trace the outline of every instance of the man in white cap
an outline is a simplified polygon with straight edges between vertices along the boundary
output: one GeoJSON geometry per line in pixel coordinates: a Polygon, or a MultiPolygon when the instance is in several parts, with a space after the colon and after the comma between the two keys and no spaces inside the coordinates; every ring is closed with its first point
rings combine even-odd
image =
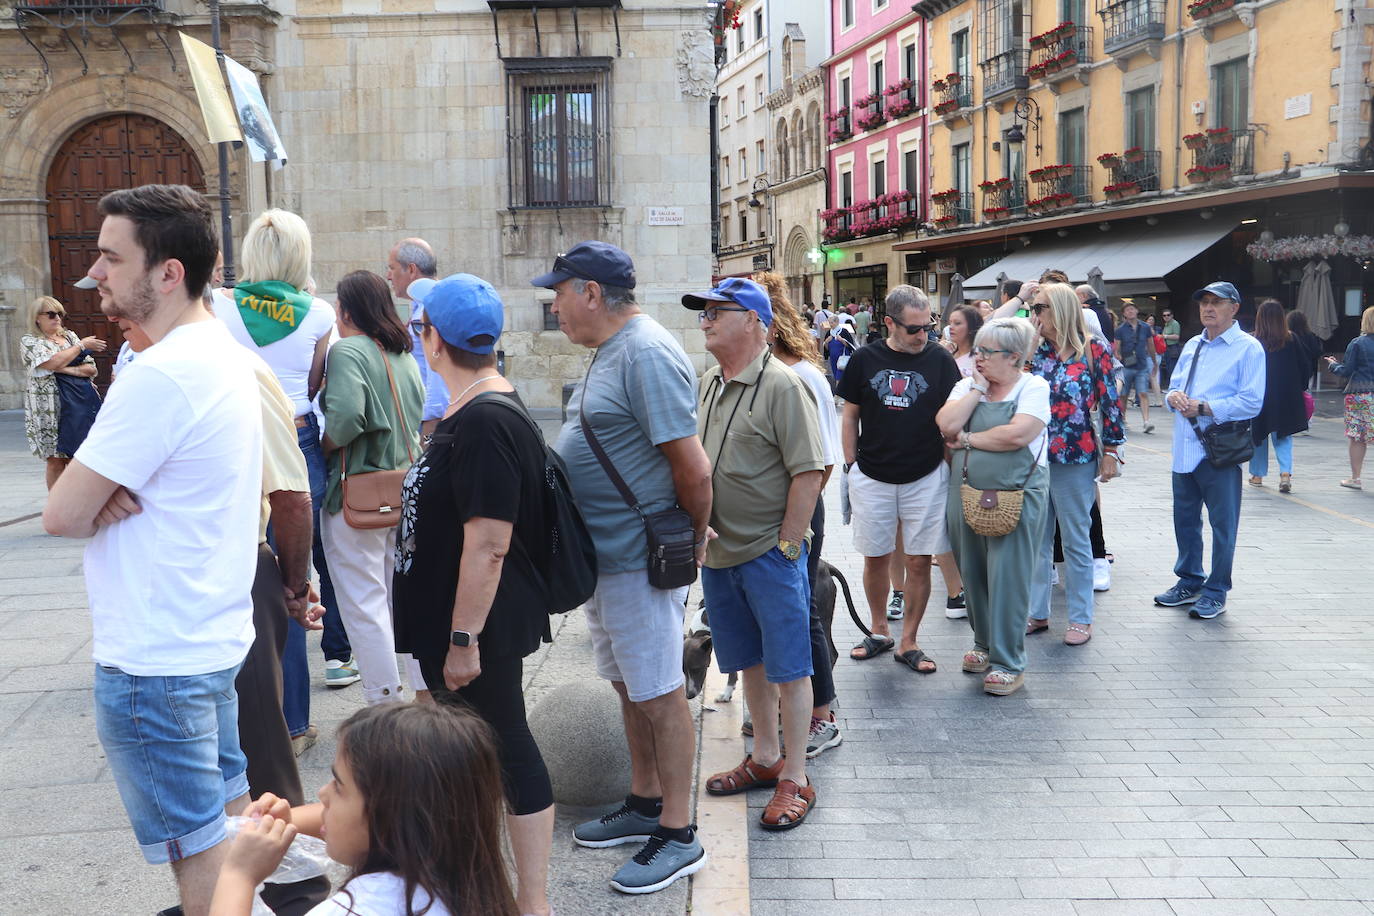
{"type": "Polygon", "coordinates": [[[445,384],[439,375],[430,371],[425,359],[418,326],[425,296],[436,285],[437,265],[435,256],[429,244],[419,237],[402,239],[391,250],[388,257],[386,278],[396,296],[410,300],[411,304],[409,327],[412,341],[412,353],[417,362],[425,389],[425,400],[421,417],[421,431],[424,436],[430,435],[447,408],[449,399],[445,384]]]}

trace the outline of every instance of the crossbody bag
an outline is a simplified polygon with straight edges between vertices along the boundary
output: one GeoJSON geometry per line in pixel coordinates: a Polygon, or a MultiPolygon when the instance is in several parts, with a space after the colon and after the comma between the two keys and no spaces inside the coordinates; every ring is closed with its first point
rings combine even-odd
{"type": "MultiPolygon", "coordinates": [[[[1013,490],[977,490],[968,483],[968,459],[971,448],[965,448],[960,495],[964,521],[974,533],[986,537],[1000,537],[1009,534],[1018,526],[1024,502],[1024,491],[1038,468],[1040,458],[1043,454],[1048,441],[1048,432],[1041,443],[1041,448],[1020,487],[1013,490]]],[[[972,419],[971,414],[963,429],[968,432],[972,419]]],[[[1020,392],[1015,403],[1019,404],[1020,392]]]]}
{"type": "MultiPolygon", "coordinates": [[[[1212,466],[1221,469],[1234,467],[1247,461],[1253,456],[1255,447],[1252,438],[1252,423],[1251,419],[1216,422],[1203,429],[1195,417],[1189,417],[1189,422],[1203,447],[1209,462],[1212,466]]],[[[1206,338],[1203,334],[1193,360],[1183,390],[1188,395],[1199,362],[1206,344],[1206,338]]]]}
{"type": "Polygon", "coordinates": [[[406,444],[408,461],[404,468],[349,474],[347,470],[348,446],[342,446],[340,465],[343,515],[349,527],[366,530],[393,527],[399,523],[404,479],[414,459],[403,410],[400,404],[392,370],[385,349],[377,343],[386,372],[402,435],[406,444]]]}

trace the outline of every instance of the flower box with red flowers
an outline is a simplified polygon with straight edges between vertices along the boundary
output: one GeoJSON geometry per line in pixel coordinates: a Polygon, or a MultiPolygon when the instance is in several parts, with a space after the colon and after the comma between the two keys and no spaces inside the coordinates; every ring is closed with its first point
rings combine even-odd
{"type": "Polygon", "coordinates": [[[1073,21],[1064,21],[1045,34],[1053,40],[1061,40],[1070,36],[1074,33],[1076,26],[1073,21]]]}
{"type": "Polygon", "coordinates": [[[1010,217],[1010,208],[1005,206],[996,206],[983,209],[983,214],[986,219],[993,221],[1010,217]]]}
{"type": "Polygon", "coordinates": [[[905,97],[901,97],[889,102],[887,106],[886,113],[889,118],[897,118],[906,116],[916,109],[916,104],[912,99],[905,97]]]}
{"type": "Polygon", "coordinates": [[[837,218],[843,215],[847,212],[845,208],[830,208],[821,211],[819,214],[820,219],[825,220],[829,220],[837,218]]]}
{"type": "Polygon", "coordinates": [[[897,95],[914,86],[914,81],[908,78],[905,78],[886,87],[883,91],[883,95],[889,97],[897,95]]]}
{"type": "Polygon", "coordinates": [[[932,222],[935,227],[941,229],[952,227],[957,224],[957,216],[953,214],[944,214],[934,218],[932,222]]]}
{"type": "Polygon", "coordinates": [[[1011,186],[1011,179],[1006,177],[996,179],[986,180],[979,183],[978,188],[985,192],[1000,190],[1011,186]]]}
{"type": "Polygon", "coordinates": [[[828,242],[846,241],[854,237],[851,230],[840,227],[831,227],[824,230],[823,237],[828,242]]]}
{"type": "Polygon", "coordinates": [[[1145,159],[1146,153],[1142,147],[1137,146],[1126,149],[1121,156],[1127,162],[1140,162],[1145,159]]]}
{"type": "Polygon", "coordinates": [[[844,119],[850,112],[850,108],[846,107],[843,107],[826,115],[826,120],[831,123],[844,119]]]}
{"type": "Polygon", "coordinates": [[[1197,150],[1204,149],[1208,143],[1207,135],[1201,131],[1196,133],[1186,134],[1182,138],[1184,144],[1188,149],[1197,150]]]}
{"type": "Polygon", "coordinates": [[[1076,199],[1073,194],[1065,192],[1058,192],[1049,196],[1054,201],[1059,208],[1064,208],[1072,205],[1076,199]]]}
{"type": "Polygon", "coordinates": [[[1208,141],[1211,145],[1218,146],[1230,144],[1234,138],[1230,127],[1219,127],[1206,130],[1206,134],[1208,141]]]}
{"type": "Polygon", "coordinates": [[[942,115],[952,113],[958,110],[959,106],[959,102],[954,99],[949,99],[935,104],[934,108],[935,114],[942,115]]]}
{"type": "Polygon", "coordinates": [[[1190,183],[1199,184],[1209,181],[1209,172],[1207,167],[1203,166],[1196,166],[1187,169],[1185,176],[1190,183]]]}
{"type": "Polygon", "coordinates": [[[932,201],[939,203],[944,203],[957,201],[960,195],[960,191],[956,188],[949,189],[932,194],[932,201]]]}
{"type": "Polygon", "coordinates": [[[1097,161],[1105,168],[1112,169],[1119,168],[1124,158],[1120,155],[1115,153],[1105,153],[1098,156],[1097,161]]]}
{"type": "Polygon", "coordinates": [[[870,111],[859,114],[855,120],[855,124],[860,130],[865,131],[874,129],[886,123],[888,119],[886,112],[870,111]]]}
{"type": "Polygon", "coordinates": [[[1038,62],[1027,67],[1027,77],[1030,79],[1039,79],[1046,75],[1047,71],[1047,62],[1038,62]]]}
{"type": "Polygon", "coordinates": [[[948,87],[946,81],[936,79],[931,85],[931,90],[937,92],[942,92],[948,87]]]}
{"type": "Polygon", "coordinates": [[[855,99],[852,104],[854,108],[862,108],[875,102],[880,98],[879,93],[875,92],[862,97],[855,99]]]}
{"type": "Polygon", "coordinates": [[[1104,194],[1110,199],[1117,200],[1133,196],[1140,192],[1140,187],[1138,182],[1134,181],[1127,181],[1107,185],[1103,188],[1104,194]]]}

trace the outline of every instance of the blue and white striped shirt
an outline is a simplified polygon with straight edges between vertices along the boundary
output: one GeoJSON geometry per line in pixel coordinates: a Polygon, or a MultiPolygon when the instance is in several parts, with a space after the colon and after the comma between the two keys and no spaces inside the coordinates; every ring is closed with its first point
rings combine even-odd
{"type": "MultiPolygon", "coordinates": [[[[1208,341],[1205,332],[1186,342],[1170,379],[1170,390],[1184,391],[1189,397],[1207,402],[1212,415],[1198,417],[1199,426],[1205,428],[1213,423],[1255,418],[1262,408],[1266,386],[1266,359],[1263,346],[1233,321],[1228,330],[1208,341]],[[1197,370],[1190,386],[1184,387],[1195,359],[1197,370]]],[[[1174,411],[1172,471],[1179,473],[1192,473],[1205,457],[1205,451],[1187,418],[1174,411]]]]}

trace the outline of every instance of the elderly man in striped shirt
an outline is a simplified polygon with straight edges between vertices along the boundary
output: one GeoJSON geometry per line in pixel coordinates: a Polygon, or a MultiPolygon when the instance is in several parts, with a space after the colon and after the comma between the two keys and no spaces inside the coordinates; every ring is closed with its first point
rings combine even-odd
{"type": "Polygon", "coordinates": [[[1241,506],[1241,472],[1239,464],[1222,468],[1211,465],[1196,431],[1215,423],[1251,419],[1261,411],[1266,387],[1266,359],[1262,344],[1241,329],[1235,319],[1240,303],[1240,294],[1230,282],[1217,281],[1194,293],[1204,333],[1186,342],[1172,374],[1166,405],[1174,414],[1172,480],[1175,534],[1178,551],[1175,586],[1154,597],[1156,604],[1167,607],[1191,606],[1190,617],[1210,620],[1225,612],[1226,597],[1232,585],[1232,569],[1241,506]],[[1211,574],[1203,576],[1202,506],[1206,506],[1213,534],[1211,574]]]}

